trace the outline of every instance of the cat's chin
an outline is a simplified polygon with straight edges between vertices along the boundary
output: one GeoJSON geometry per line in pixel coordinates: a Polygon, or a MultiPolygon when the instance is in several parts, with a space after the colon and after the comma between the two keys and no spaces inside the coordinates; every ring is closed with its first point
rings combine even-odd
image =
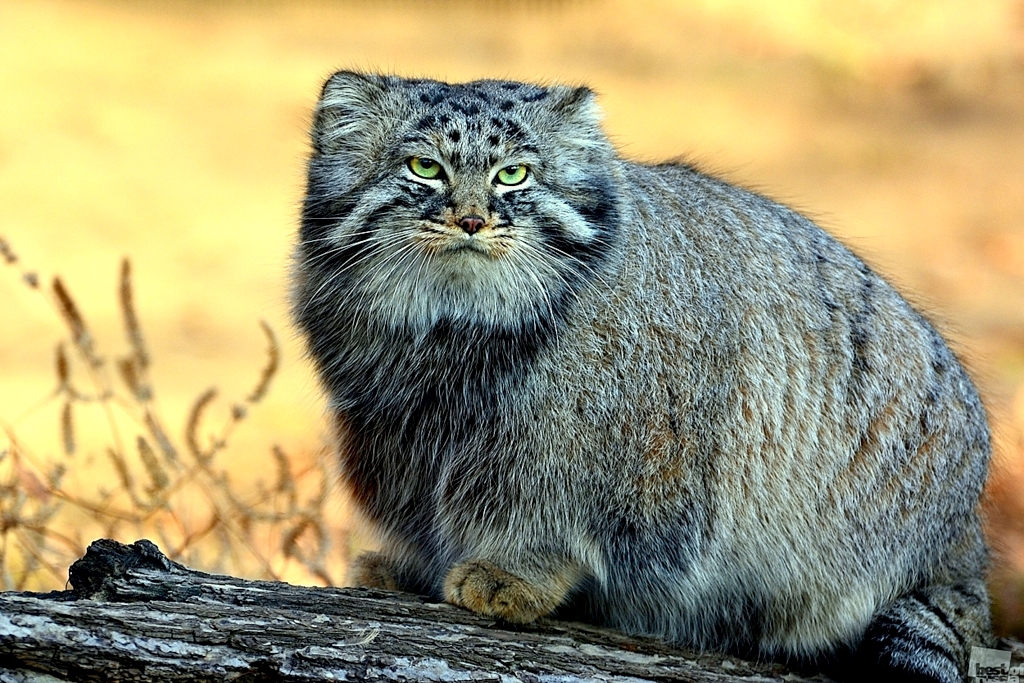
{"type": "MultiPolygon", "coordinates": [[[[428,274],[422,273],[416,280],[408,279],[393,283],[386,295],[369,298],[367,302],[376,310],[375,317],[393,329],[425,333],[440,325],[477,326],[495,329],[519,329],[525,325],[531,327],[538,324],[538,317],[546,313],[546,303],[536,300],[535,293],[503,278],[488,269],[463,269],[458,270],[438,269],[428,274]]],[[[488,257],[475,256],[471,257],[482,261],[488,257]]]]}
{"type": "Polygon", "coordinates": [[[353,288],[362,304],[373,310],[372,316],[390,329],[425,333],[440,325],[475,326],[509,330],[542,325],[542,318],[557,317],[559,304],[563,299],[564,280],[558,273],[530,261],[508,244],[498,244],[485,240],[463,240],[440,248],[425,249],[408,265],[390,270],[369,263],[365,277],[356,276],[353,288]]]}
{"type": "Polygon", "coordinates": [[[475,258],[496,259],[500,255],[495,248],[487,243],[476,240],[471,241],[467,240],[452,245],[445,248],[442,253],[436,258],[475,258]]]}

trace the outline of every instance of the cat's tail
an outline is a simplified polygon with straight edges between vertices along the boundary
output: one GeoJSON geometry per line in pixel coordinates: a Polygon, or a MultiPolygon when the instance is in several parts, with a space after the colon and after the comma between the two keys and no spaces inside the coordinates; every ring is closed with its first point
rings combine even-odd
{"type": "Polygon", "coordinates": [[[965,680],[971,647],[990,645],[992,640],[989,603],[986,587],[981,579],[972,579],[953,585],[931,586],[900,597],[878,612],[870,624],[856,653],[859,675],[848,680],[883,681],[899,681],[909,683],[960,683],[965,680]]]}

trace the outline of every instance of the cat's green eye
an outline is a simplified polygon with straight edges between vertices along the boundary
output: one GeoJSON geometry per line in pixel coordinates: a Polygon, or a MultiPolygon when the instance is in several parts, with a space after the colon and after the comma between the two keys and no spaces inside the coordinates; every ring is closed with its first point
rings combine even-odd
{"type": "Polygon", "coordinates": [[[527,166],[519,164],[506,167],[498,171],[496,178],[499,183],[506,185],[517,185],[522,183],[527,178],[528,172],[527,166]]]}
{"type": "Polygon", "coordinates": [[[425,179],[436,179],[441,175],[442,171],[441,164],[436,160],[424,157],[410,157],[408,164],[410,169],[415,175],[425,179]]]}

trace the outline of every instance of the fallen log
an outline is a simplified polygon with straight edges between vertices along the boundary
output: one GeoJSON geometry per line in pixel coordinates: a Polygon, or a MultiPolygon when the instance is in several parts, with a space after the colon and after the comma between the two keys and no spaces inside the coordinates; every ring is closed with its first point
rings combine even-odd
{"type": "Polygon", "coordinates": [[[748,662],[724,655],[687,652],[650,639],[636,638],[585,625],[545,620],[526,627],[509,625],[415,595],[366,589],[299,587],[277,582],[253,581],[202,573],[168,560],[152,542],[141,540],[129,546],[100,539],[69,569],[70,590],[50,593],[0,593],[0,682],[29,681],[240,681],[527,681],[651,681],[704,683],[829,680],[822,676],[802,677],[777,664],[748,662]]]}

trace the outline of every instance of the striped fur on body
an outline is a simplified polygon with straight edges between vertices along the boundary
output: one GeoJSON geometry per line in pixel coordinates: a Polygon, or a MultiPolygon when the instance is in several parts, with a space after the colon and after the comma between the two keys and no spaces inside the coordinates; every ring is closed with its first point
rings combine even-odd
{"type": "Polygon", "coordinates": [[[983,541],[976,510],[990,455],[985,412],[967,375],[934,328],[873,271],[823,230],[787,208],[678,164],[646,166],[620,159],[601,130],[590,90],[489,81],[458,85],[341,72],[328,81],[317,109],[308,187],[295,267],[295,314],[330,400],[345,481],[384,545],[355,564],[356,581],[419,592],[516,622],[551,614],[583,619],[693,647],[822,664],[840,662],[850,677],[892,671],[930,681],[960,681],[970,647],[990,638],[983,541]],[[495,170],[513,163],[530,167],[526,186],[507,188],[493,181],[495,170]],[[418,179],[406,165],[413,155],[440,160],[445,179],[418,179]],[[458,227],[461,216],[483,216],[485,227],[471,234],[458,227]]]}

